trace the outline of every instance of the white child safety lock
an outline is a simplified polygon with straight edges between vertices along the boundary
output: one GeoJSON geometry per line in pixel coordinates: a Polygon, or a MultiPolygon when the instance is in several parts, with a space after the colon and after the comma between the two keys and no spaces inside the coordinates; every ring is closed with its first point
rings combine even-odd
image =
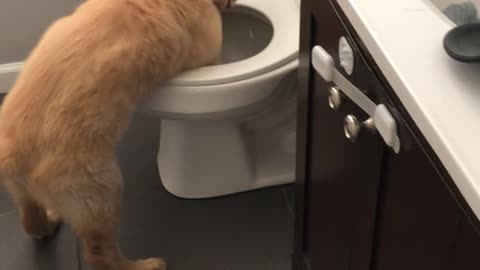
{"type": "Polygon", "coordinates": [[[337,70],[333,58],[320,46],[315,46],[312,51],[311,60],[313,67],[325,81],[335,83],[349,99],[356,103],[359,107],[369,115],[373,121],[374,125],[384,140],[387,145],[393,149],[398,154],[400,150],[400,141],[397,132],[397,127],[396,122],[384,104],[377,105],[372,101],[359,89],[354,85],[337,70]]]}
{"type": "Polygon", "coordinates": [[[340,66],[342,66],[348,75],[352,75],[354,69],[355,59],[353,50],[349,43],[345,37],[341,37],[339,41],[339,46],[338,50],[339,52],[339,56],[340,66]]]}

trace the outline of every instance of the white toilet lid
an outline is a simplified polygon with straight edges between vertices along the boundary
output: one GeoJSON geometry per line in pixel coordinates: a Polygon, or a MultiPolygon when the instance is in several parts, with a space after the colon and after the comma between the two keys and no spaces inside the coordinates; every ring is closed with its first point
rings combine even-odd
{"type": "Polygon", "coordinates": [[[298,57],[300,29],[300,15],[298,2],[293,0],[239,0],[237,4],[257,11],[263,14],[272,23],[274,30],[272,39],[268,46],[261,52],[254,56],[244,60],[228,64],[204,67],[183,73],[168,82],[167,85],[188,86],[199,86],[225,84],[248,79],[271,71],[287,64],[294,60],[298,57]]]}

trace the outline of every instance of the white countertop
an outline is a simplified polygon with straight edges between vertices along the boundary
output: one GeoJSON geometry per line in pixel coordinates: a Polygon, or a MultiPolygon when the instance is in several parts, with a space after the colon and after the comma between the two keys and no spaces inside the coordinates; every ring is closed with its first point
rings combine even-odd
{"type": "Polygon", "coordinates": [[[454,25],[437,10],[429,0],[337,0],[398,96],[450,174],[463,195],[479,219],[480,217],[480,70],[480,65],[462,64],[450,59],[443,49],[443,37],[454,25]]]}

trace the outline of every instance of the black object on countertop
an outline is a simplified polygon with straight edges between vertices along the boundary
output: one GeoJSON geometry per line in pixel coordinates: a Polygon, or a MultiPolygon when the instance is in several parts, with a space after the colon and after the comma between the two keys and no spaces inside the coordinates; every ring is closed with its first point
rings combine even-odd
{"type": "Polygon", "coordinates": [[[461,62],[467,63],[480,62],[480,23],[472,23],[460,25],[450,30],[444,38],[444,47],[448,55],[454,59],[461,62]]]}

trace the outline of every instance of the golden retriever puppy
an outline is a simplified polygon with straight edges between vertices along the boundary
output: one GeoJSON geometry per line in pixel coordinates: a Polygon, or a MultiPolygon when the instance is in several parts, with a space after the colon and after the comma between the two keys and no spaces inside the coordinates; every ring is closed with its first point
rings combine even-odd
{"type": "Polygon", "coordinates": [[[85,260],[93,270],[160,270],[166,267],[164,261],[157,259],[130,261],[123,257],[117,245],[117,239],[122,187],[122,175],[115,159],[113,149],[128,124],[130,116],[139,100],[147,94],[159,82],[170,78],[181,71],[213,63],[221,48],[222,29],[220,11],[234,2],[226,0],[89,0],[82,4],[70,15],[60,19],[49,28],[29,57],[15,84],[5,99],[0,111],[0,178],[18,206],[21,220],[27,233],[36,238],[42,238],[52,234],[61,220],[70,225],[81,242],[85,260]]]}

